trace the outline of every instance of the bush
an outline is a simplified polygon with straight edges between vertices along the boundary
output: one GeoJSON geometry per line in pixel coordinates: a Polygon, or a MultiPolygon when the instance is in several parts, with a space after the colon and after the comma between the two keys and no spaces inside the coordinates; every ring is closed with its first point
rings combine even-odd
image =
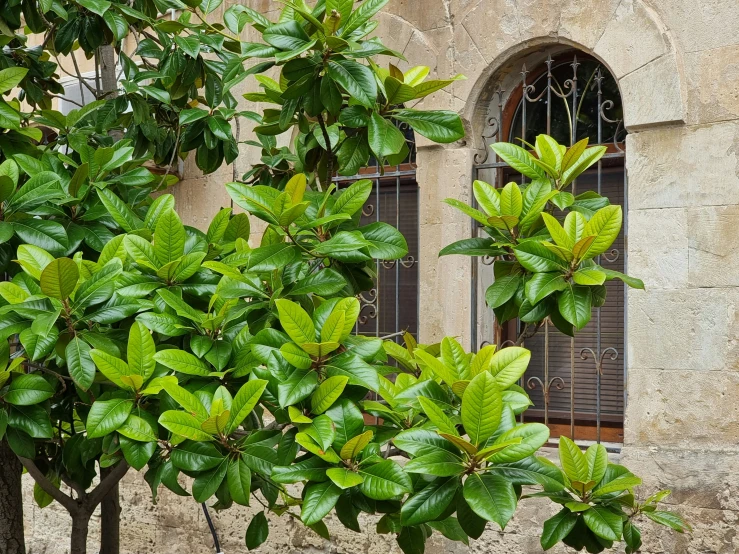
{"type": "MultiPolygon", "coordinates": [[[[119,95],[110,94],[65,116],[48,108],[54,70],[14,37],[25,56],[5,58],[4,93],[19,84],[36,110],[23,114],[17,103],[3,103],[7,129],[0,168],[2,250],[10,279],[0,284],[4,370],[0,374],[0,432],[37,482],[37,503],[61,502],[73,516],[72,553],[84,553],[88,519],[95,507],[130,467],[143,472],[155,499],[159,485],[222,509],[256,500],[267,512],[288,513],[326,538],[324,519],[333,509],[343,525],[360,533],[359,513],[379,514],[378,532],[395,534],[405,553],[419,552],[434,529],[455,541],[479,537],[490,520],[505,528],[522,496],[546,496],[565,507],[544,525],[543,548],[559,543],[597,553],[624,539],[630,552],[641,545],[636,520],[641,514],[681,531],[688,528],[677,515],[655,510],[665,492],[638,504],[632,491],[641,481],[625,468],[609,463],[604,447],[595,444],[584,453],[566,438],[559,440],[562,469],[535,454],[550,438],[545,425],[515,423],[531,401],[518,383],[531,355],[519,346],[468,353],[451,337],[438,344],[418,344],[408,334],[401,344],[353,334],[360,311],[357,295],[373,286],[375,260],[401,259],[408,251],[400,232],[383,222],[359,226],[360,212],[373,187],[367,180],[337,191],[331,176],[356,173],[373,156],[381,163],[398,164],[409,150],[396,124],[403,123],[436,142],[454,142],[465,134],[460,119],[453,112],[409,109],[402,105],[448,86],[453,80],[426,80],[429,68],[380,69],[376,55],[397,55],[369,35],[386,0],[367,0],[354,10],[352,2],[288,3],[277,24],[240,4],[227,9],[223,25],[205,21],[219,1],[192,2],[176,22],[153,19],[170,3],[80,0],[67,3],[13,4],[9,17],[23,13],[31,31],[47,33],[46,46],[64,54],[77,46],[90,55],[105,44],[116,47],[125,78],[119,95]],[[262,162],[226,188],[236,204],[268,225],[257,246],[250,247],[250,217],[227,208],[217,212],[206,233],[182,224],[170,195],[149,196],[172,182],[169,171],[157,178],[144,163],[168,163],[194,149],[198,166],[209,173],[238,155],[238,140],[231,131],[241,117],[257,121],[254,145],[263,150],[262,162]],[[238,110],[232,87],[254,73],[264,90],[246,98],[277,105],[260,114],[238,110]],[[120,50],[120,39],[148,31],[137,47],[141,65],[120,50]],[[264,43],[244,43],[236,37],[248,22],[263,34],[264,43]],[[277,148],[275,135],[294,131],[293,148],[277,148]],[[44,144],[39,129],[30,123],[57,129],[56,137],[44,144]],[[113,468],[89,493],[98,468],[113,468]],[[179,473],[193,478],[190,493],[179,485],[179,473]],[[76,490],[76,500],[58,490],[61,481],[76,490]],[[279,81],[261,74],[274,66],[280,69],[279,81]],[[243,64],[249,58],[265,59],[247,70],[243,64]]],[[[478,181],[473,188],[482,211],[449,200],[487,228],[490,239],[471,239],[446,247],[442,253],[495,256],[496,281],[486,295],[500,322],[519,316],[533,333],[548,318],[568,335],[583,327],[605,294],[604,281],[615,277],[640,287],[638,280],[603,269],[593,260],[610,247],[621,226],[621,209],[595,194],[572,196],[565,187],[604,154],[581,142],[568,149],[541,135],[531,153],[512,144],[495,145],[499,156],[534,181],[524,188],[512,183],[500,191],[478,181]]],[[[244,530],[247,547],[256,548],[268,538],[267,518],[261,511],[244,530]]]]}

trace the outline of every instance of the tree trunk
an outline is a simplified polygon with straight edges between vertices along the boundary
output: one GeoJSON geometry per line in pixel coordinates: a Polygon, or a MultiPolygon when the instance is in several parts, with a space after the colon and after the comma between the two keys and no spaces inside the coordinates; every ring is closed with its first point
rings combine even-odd
{"type": "Polygon", "coordinates": [[[7,554],[25,554],[25,547],[23,517],[22,494],[21,483],[22,467],[16,456],[9,447],[6,441],[0,439],[0,553],[7,554]]]}
{"type": "Polygon", "coordinates": [[[72,523],[72,529],[70,547],[70,554],[86,554],[87,548],[87,540],[90,515],[81,511],[77,515],[73,516],[72,523]]]}
{"type": "Polygon", "coordinates": [[[98,57],[100,68],[100,84],[101,90],[98,92],[105,96],[105,99],[113,98],[117,95],[115,91],[117,90],[117,80],[114,51],[112,45],[104,45],[98,48],[98,57]]]}
{"type": "MultiPolygon", "coordinates": [[[[100,554],[119,554],[120,550],[120,515],[119,484],[116,484],[105,497],[101,503],[101,531],[100,554]]],[[[110,473],[110,468],[100,470],[102,479],[110,473]]]]}

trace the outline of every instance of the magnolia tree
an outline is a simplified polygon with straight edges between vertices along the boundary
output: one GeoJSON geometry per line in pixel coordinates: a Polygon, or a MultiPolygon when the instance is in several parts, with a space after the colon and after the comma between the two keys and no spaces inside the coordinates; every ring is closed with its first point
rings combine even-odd
{"type": "MultiPolygon", "coordinates": [[[[481,535],[489,521],[504,528],[523,496],[546,496],[563,508],[543,526],[543,548],[562,542],[576,549],[599,552],[623,539],[631,553],[640,547],[637,522],[642,515],[681,531],[687,527],[678,516],[656,509],[665,492],[638,502],[633,490],[641,481],[622,466],[609,463],[604,447],[594,444],[584,453],[567,438],[560,439],[561,468],[535,455],[550,437],[545,425],[515,421],[531,403],[519,383],[531,354],[518,346],[467,353],[454,338],[423,345],[406,335],[404,345],[354,334],[361,306],[356,297],[373,286],[375,260],[398,260],[408,253],[399,231],[381,222],[360,226],[361,209],[373,189],[366,179],[337,191],[331,176],[355,174],[374,157],[381,164],[399,164],[409,153],[400,122],[438,143],[459,140],[465,132],[456,113],[413,109],[405,106],[450,84],[451,80],[427,80],[428,68],[380,67],[377,56],[403,57],[369,36],[377,24],[372,18],[387,0],[288,3],[276,23],[240,4],[226,10],[223,25],[207,17],[221,2],[55,1],[16,3],[0,15],[5,23],[0,92],[8,95],[17,85],[33,110],[25,112],[16,100],[1,101],[2,132],[0,251],[7,282],[1,283],[0,434],[36,482],[34,498],[41,507],[57,500],[72,516],[71,554],[85,553],[89,517],[130,467],[143,473],[155,497],[160,486],[218,509],[254,504],[262,508],[244,530],[247,548],[255,548],[268,539],[267,513],[290,516],[328,538],[324,518],[333,511],[344,526],[360,533],[359,514],[377,514],[377,532],[394,534],[405,553],[421,552],[433,531],[463,542],[481,535]],[[226,187],[234,202],[267,228],[250,246],[250,216],[221,209],[204,232],[182,224],[170,194],[149,195],[172,184],[171,170],[152,172],[151,162],[168,166],[194,149],[198,167],[209,173],[237,156],[239,117],[256,121],[254,146],[262,149],[262,162],[226,187]],[[82,51],[103,69],[112,55],[123,72],[109,90],[95,89],[96,101],[64,115],[49,108],[61,66],[49,57],[82,51]],[[246,98],[274,105],[260,114],[238,110],[232,87],[254,73],[263,90],[246,98]],[[21,18],[31,33],[44,33],[42,48],[26,47],[21,18]],[[250,43],[238,38],[247,23],[261,33],[264,42],[250,43]],[[155,19],[171,7],[182,11],[177,21],[155,19]],[[275,135],[294,135],[291,146],[278,148],[275,135]],[[126,52],[121,42],[132,35],[136,52],[126,52]],[[183,489],[180,474],[192,478],[183,489]]],[[[610,247],[621,226],[621,209],[592,194],[572,197],[566,186],[604,154],[582,142],[569,149],[542,135],[530,151],[511,145],[495,145],[500,157],[534,181],[526,187],[509,184],[502,191],[475,182],[475,194],[482,211],[450,201],[482,224],[491,237],[452,244],[442,253],[494,256],[497,277],[486,298],[501,322],[517,316],[536,330],[548,318],[566,334],[581,328],[605,296],[604,280],[617,277],[636,287],[641,282],[602,268],[593,260],[610,247]]]]}

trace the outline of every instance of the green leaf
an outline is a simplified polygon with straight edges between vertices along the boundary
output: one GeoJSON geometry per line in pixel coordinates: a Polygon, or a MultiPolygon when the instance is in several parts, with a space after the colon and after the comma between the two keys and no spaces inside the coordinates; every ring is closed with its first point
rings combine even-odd
{"type": "Polygon", "coordinates": [[[111,31],[116,41],[120,41],[126,37],[129,31],[129,26],[127,20],[122,16],[112,11],[108,11],[103,15],[103,19],[108,27],[111,31]]]}
{"type": "Polygon", "coordinates": [[[497,475],[485,474],[481,475],[476,473],[468,476],[464,484],[463,495],[470,507],[476,514],[484,519],[498,523],[503,530],[510,519],[514,515],[517,503],[517,498],[512,484],[506,479],[497,475]]]}
{"type": "Polygon", "coordinates": [[[120,199],[115,193],[108,189],[98,189],[97,192],[100,199],[108,212],[118,225],[126,232],[132,232],[142,227],[143,223],[127,204],[120,199]]]}
{"type": "Polygon", "coordinates": [[[601,444],[592,444],[587,450],[585,455],[588,466],[588,473],[586,481],[594,481],[596,485],[604,478],[608,464],[608,453],[605,447],[601,444]]]}
{"type": "Polygon", "coordinates": [[[16,67],[8,67],[10,68],[0,70],[0,94],[6,93],[17,86],[23,79],[28,72],[28,68],[16,67]]]}
{"type": "Polygon", "coordinates": [[[521,214],[523,207],[523,200],[520,188],[515,182],[510,182],[501,190],[500,201],[501,205],[500,210],[501,216],[512,216],[518,218],[521,214]]]}
{"type": "Polygon", "coordinates": [[[333,509],[341,494],[341,489],[328,480],[327,482],[315,484],[307,486],[302,506],[301,515],[301,519],[305,525],[312,525],[320,521],[324,517],[333,509]]]}
{"type": "Polygon", "coordinates": [[[304,47],[311,39],[300,24],[293,20],[268,26],[264,31],[262,39],[268,44],[282,50],[298,50],[304,47]]]}
{"type": "Polygon", "coordinates": [[[659,524],[667,526],[678,532],[683,533],[687,531],[692,531],[691,526],[686,523],[680,516],[674,513],[665,511],[655,511],[651,512],[645,512],[646,517],[659,524]]]}
{"type": "Polygon", "coordinates": [[[488,216],[497,216],[501,215],[501,204],[500,193],[491,185],[485,182],[476,179],[473,183],[473,192],[476,200],[488,216]]]}
{"type": "Polygon", "coordinates": [[[403,258],[408,252],[407,242],[401,233],[395,227],[383,222],[375,222],[358,229],[369,244],[368,247],[370,257],[383,260],[393,260],[403,258]]]}
{"type": "Polygon", "coordinates": [[[208,441],[212,440],[212,436],[201,430],[201,424],[195,417],[187,413],[173,410],[169,410],[162,413],[158,420],[160,425],[177,435],[187,438],[194,441],[208,441]]]}
{"type": "Polygon", "coordinates": [[[171,460],[175,467],[184,471],[197,472],[201,472],[208,471],[222,464],[226,457],[211,443],[196,442],[186,441],[172,450],[171,455],[171,460]]]}
{"type": "Polygon", "coordinates": [[[621,206],[611,205],[598,210],[587,223],[583,232],[584,236],[594,236],[595,240],[591,243],[589,247],[580,254],[579,259],[589,259],[608,251],[620,232],[623,218],[621,206]]]}
{"type": "Polygon", "coordinates": [[[226,434],[231,434],[243,421],[252,411],[261,397],[269,381],[255,379],[244,384],[237,393],[234,398],[231,406],[230,415],[226,430],[226,434]]]}
{"type": "Polygon", "coordinates": [[[367,22],[387,4],[388,0],[366,0],[349,16],[341,29],[341,36],[345,38],[361,27],[367,22]]]}
{"type": "Polygon", "coordinates": [[[507,431],[498,437],[492,446],[510,444],[510,445],[487,457],[490,462],[495,464],[510,463],[514,463],[534,455],[548,440],[550,435],[548,427],[539,423],[527,423],[520,424],[507,431]]]}
{"type": "Polygon", "coordinates": [[[229,460],[224,460],[221,464],[212,470],[195,478],[192,485],[192,494],[194,499],[200,503],[204,503],[215,494],[226,476],[229,464],[229,460]]]}
{"type": "Polygon", "coordinates": [[[335,485],[341,489],[347,489],[359,485],[364,481],[361,475],[346,468],[332,468],[327,470],[326,469],[326,474],[335,485]]]}
{"type": "Polygon", "coordinates": [[[454,435],[457,434],[456,426],[452,419],[447,416],[437,403],[427,398],[420,396],[418,400],[421,407],[431,422],[442,432],[454,435]]]}
{"type": "Polygon", "coordinates": [[[59,223],[55,221],[35,219],[24,219],[13,223],[13,227],[16,234],[25,242],[36,246],[53,253],[58,254],[62,254],[68,249],[69,241],[65,228],[59,223]]]}
{"type": "Polygon", "coordinates": [[[606,540],[617,541],[621,540],[623,529],[623,521],[620,515],[601,505],[596,505],[583,512],[583,519],[587,526],[598,536],[606,540]]]}
{"type": "Polygon", "coordinates": [[[558,294],[558,309],[564,319],[568,322],[575,326],[577,330],[584,328],[590,320],[591,316],[592,300],[592,294],[589,287],[567,284],[567,287],[558,294]]]}
{"type": "Polygon", "coordinates": [[[154,250],[160,266],[181,258],[184,254],[186,236],[185,229],[177,213],[173,210],[168,210],[161,215],[158,219],[154,233],[154,250]]]}
{"type": "Polygon", "coordinates": [[[546,273],[535,273],[527,282],[525,288],[526,297],[530,303],[534,305],[539,303],[548,296],[556,292],[564,290],[568,286],[563,274],[558,272],[546,273]]]}
{"type": "MultiPolygon", "coordinates": [[[[14,406],[9,414],[8,425],[14,429],[22,431],[30,437],[40,439],[48,439],[52,437],[53,433],[48,412],[42,406],[36,405],[30,406],[14,406]]],[[[8,430],[8,440],[12,447],[14,439],[19,438],[8,430]]]]}
{"type": "Polygon", "coordinates": [[[338,84],[355,100],[365,107],[372,109],[377,99],[377,86],[374,75],[369,68],[352,60],[329,60],[327,71],[329,77],[338,84]]]}
{"type": "Polygon", "coordinates": [[[240,459],[233,460],[229,463],[227,475],[229,492],[234,502],[243,506],[249,506],[249,502],[251,491],[251,471],[244,461],[240,459]]]}
{"type": "Polygon", "coordinates": [[[111,355],[104,351],[98,349],[94,349],[89,351],[90,356],[95,365],[104,376],[112,382],[122,388],[126,388],[126,385],[121,381],[121,377],[130,373],[127,363],[121,359],[111,355]]]}
{"type": "MultiPolygon", "coordinates": [[[[568,158],[569,150],[565,155],[562,165],[563,171],[561,182],[562,188],[573,181],[588,168],[599,160],[607,151],[607,146],[594,146],[584,150],[580,156],[576,159],[572,156],[568,158]]],[[[575,144],[570,150],[576,152],[575,144]]]]}
{"type": "Polygon", "coordinates": [[[491,373],[483,372],[472,379],[465,391],[462,399],[461,418],[466,431],[472,443],[478,445],[494,434],[500,422],[502,410],[502,398],[500,389],[495,378],[491,373]]]}
{"type": "Polygon", "coordinates": [[[74,337],[67,346],[65,351],[67,366],[70,376],[78,387],[84,391],[88,391],[94,380],[96,369],[95,365],[90,355],[91,349],[88,344],[78,337],[74,337]]]}
{"type": "Polygon", "coordinates": [[[570,481],[574,481],[587,482],[589,473],[587,460],[578,446],[571,440],[564,436],[560,436],[559,447],[559,456],[561,465],[570,481]]]}
{"type": "Polygon", "coordinates": [[[525,348],[519,347],[507,347],[495,352],[490,361],[490,371],[495,377],[496,382],[501,390],[506,389],[519,380],[528,366],[531,356],[531,352],[525,348]]]}
{"type": "Polygon", "coordinates": [[[491,145],[491,147],[500,158],[515,170],[533,180],[542,179],[548,179],[546,172],[533,161],[533,158],[529,152],[518,146],[510,143],[499,142],[491,145]]]}
{"type": "Polygon", "coordinates": [[[518,245],[513,250],[520,264],[526,269],[534,273],[551,272],[565,272],[569,270],[569,265],[556,254],[549,250],[541,243],[534,241],[529,241],[518,245]]]}
{"type": "Polygon", "coordinates": [[[493,284],[486,290],[485,297],[488,306],[492,308],[497,308],[509,301],[515,294],[518,289],[521,282],[521,275],[517,274],[510,274],[496,278],[493,284]]]}
{"type": "Polygon", "coordinates": [[[41,375],[35,374],[21,374],[14,377],[4,396],[4,400],[10,404],[21,406],[25,406],[38,404],[52,397],[55,392],[54,387],[45,379],[41,375]]]}
{"type": "Polygon", "coordinates": [[[318,376],[317,372],[310,370],[296,370],[286,381],[282,382],[278,385],[278,401],[281,407],[293,405],[308,397],[315,389],[318,385],[318,376]]]}
{"type": "Polygon", "coordinates": [[[401,524],[405,526],[419,525],[440,518],[454,499],[461,482],[457,475],[446,479],[438,479],[428,484],[420,491],[409,498],[403,505],[400,512],[401,524]]]}
{"type": "Polygon", "coordinates": [[[205,14],[209,14],[218,8],[222,4],[223,0],[203,0],[200,6],[201,11],[205,14]]]}
{"type": "Polygon", "coordinates": [[[363,494],[368,497],[377,500],[388,500],[406,493],[411,493],[413,489],[412,483],[409,475],[393,460],[386,460],[377,464],[362,468],[358,471],[364,480],[360,487],[363,494]]]}
{"type": "Polygon", "coordinates": [[[131,467],[139,471],[146,465],[153,455],[157,447],[156,443],[150,442],[140,442],[132,440],[125,436],[120,436],[119,441],[120,447],[126,461],[131,467]]]}
{"type": "Polygon", "coordinates": [[[105,13],[111,6],[110,2],[106,0],[77,0],[77,3],[84,7],[90,11],[102,17],[105,13]]]}
{"type": "Polygon", "coordinates": [[[417,473],[442,477],[446,477],[459,476],[463,474],[465,469],[459,456],[447,450],[438,449],[422,455],[415,457],[406,463],[404,470],[409,473],[417,473]]]}
{"type": "Polygon", "coordinates": [[[130,414],[124,424],[120,426],[117,430],[118,433],[132,440],[143,442],[157,442],[158,438],[156,432],[148,421],[140,417],[133,414],[130,414]]]}
{"type": "Polygon", "coordinates": [[[642,280],[629,276],[614,270],[606,269],[602,267],[598,270],[605,274],[607,280],[615,279],[619,279],[632,288],[644,289],[644,284],[642,280]]]}
{"type": "Polygon", "coordinates": [[[113,400],[102,401],[98,400],[93,403],[87,418],[86,427],[88,439],[103,437],[111,433],[124,424],[133,408],[133,401],[125,399],[111,399],[113,400]]]}
{"type": "Polygon", "coordinates": [[[29,357],[33,361],[40,360],[51,352],[57,340],[59,333],[56,327],[51,327],[45,335],[41,335],[34,332],[33,328],[24,329],[19,335],[20,341],[29,357]]]}
{"type": "Polygon", "coordinates": [[[207,377],[211,373],[207,364],[198,358],[188,352],[174,349],[167,349],[157,352],[154,356],[154,360],[166,367],[182,374],[207,377]]]}
{"type": "Polygon", "coordinates": [[[378,112],[373,112],[368,127],[368,139],[370,148],[377,157],[382,159],[400,152],[405,144],[406,140],[402,132],[391,122],[383,117],[378,112]]]}
{"type": "Polygon", "coordinates": [[[578,518],[577,514],[573,513],[568,508],[564,508],[554,516],[544,522],[542,534],[540,540],[541,545],[544,550],[549,550],[568,535],[573,529],[578,518]]]}
{"type": "Polygon", "coordinates": [[[357,181],[341,192],[335,201],[332,210],[333,214],[344,213],[353,216],[356,212],[362,208],[372,192],[373,186],[373,182],[366,179],[357,181]]]}
{"type": "Polygon", "coordinates": [[[305,310],[298,304],[285,299],[279,299],[275,301],[278,311],[281,325],[290,338],[300,345],[302,344],[315,342],[316,338],[316,331],[312,320],[305,310]]]}
{"type": "Polygon", "coordinates": [[[339,163],[339,174],[346,176],[356,175],[362,167],[366,165],[369,159],[370,149],[366,134],[358,134],[357,135],[349,137],[342,142],[336,155],[339,163]]]}
{"type": "Polygon", "coordinates": [[[127,356],[129,369],[132,374],[141,376],[145,383],[153,374],[156,366],[156,362],[154,358],[156,351],[156,347],[150,332],[144,325],[139,322],[134,322],[130,328],[127,349],[127,356]]]}
{"type": "Polygon", "coordinates": [[[264,512],[259,511],[252,519],[247,528],[245,538],[245,544],[249,550],[253,550],[257,548],[267,540],[269,533],[269,524],[264,512]]]}
{"type": "Polygon", "coordinates": [[[336,376],[325,379],[311,397],[311,411],[315,414],[320,414],[326,411],[341,395],[349,380],[347,376],[336,376]]]}
{"type": "Polygon", "coordinates": [[[80,284],[75,294],[74,302],[71,309],[76,312],[90,306],[98,304],[107,300],[112,296],[115,290],[114,282],[121,273],[123,266],[120,258],[113,258],[101,269],[95,273],[92,277],[80,284]]]}
{"type": "Polygon", "coordinates": [[[459,116],[456,112],[444,110],[426,110],[426,111],[406,109],[392,111],[392,116],[398,120],[407,123],[417,132],[423,136],[437,143],[450,143],[462,139],[465,135],[464,127],[459,116]]]}

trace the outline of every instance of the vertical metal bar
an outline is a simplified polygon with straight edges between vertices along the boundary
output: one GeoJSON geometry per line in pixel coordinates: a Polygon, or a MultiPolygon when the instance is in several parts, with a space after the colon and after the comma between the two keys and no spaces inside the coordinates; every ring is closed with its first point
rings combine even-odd
{"type": "MultiPolygon", "coordinates": [[[[602,363],[597,367],[596,376],[596,439],[599,444],[601,441],[601,381],[602,363]]],[[[601,88],[602,75],[598,66],[595,81],[597,89],[597,140],[598,144],[602,144],[602,120],[601,116],[602,98],[602,86],[601,88]]],[[[601,307],[596,307],[596,348],[597,356],[601,356],[602,344],[602,336],[601,307]]],[[[601,195],[602,189],[602,163],[600,159],[597,164],[597,193],[601,195]]],[[[600,264],[600,256],[597,256],[596,263],[600,264]]]]}
{"type": "Polygon", "coordinates": [[[570,375],[571,384],[570,391],[570,416],[571,420],[570,425],[570,439],[574,441],[575,439],[575,340],[572,336],[571,341],[570,351],[571,356],[570,375]]]}
{"type": "MultiPolygon", "coordinates": [[[[527,116],[526,112],[527,82],[527,77],[528,71],[525,62],[522,67],[522,97],[521,104],[522,112],[521,135],[521,139],[525,141],[526,139],[527,116]]],[[[521,183],[522,185],[526,183],[525,177],[522,173],[521,178],[521,183]]],[[[521,146],[525,148],[525,143],[521,146]]]]}
{"type": "MultiPolygon", "coordinates": [[[[470,319],[471,317],[470,340],[470,344],[471,352],[475,352],[478,347],[478,323],[477,319],[478,297],[478,293],[477,289],[478,283],[478,269],[479,261],[477,257],[472,256],[470,261],[471,265],[471,284],[470,288],[471,296],[470,319]]],[[[471,218],[471,238],[476,238],[477,232],[476,221],[471,218]]],[[[473,182],[478,179],[479,171],[477,167],[473,165],[473,182]]],[[[474,202],[474,194],[471,201],[474,202]]]]}
{"type": "Polygon", "coordinates": [[[578,120],[577,107],[578,94],[577,85],[577,69],[579,65],[577,61],[577,57],[575,54],[572,64],[573,69],[572,90],[572,127],[571,146],[576,142],[577,132],[577,118],[578,120]]]}
{"type": "MultiPolygon", "coordinates": [[[[399,272],[401,260],[395,260],[394,264],[395,266],[395,323],[393,332],[398,332],[400,327],[399,318],[400,273],[399,272]]],[[[395,228],[399,230],[400,193],[400,176],[396,174],[395,183],[396,192],[395,221],[395,228]]]]}
{"type": "MultiPolygon", "coordinates": [[[[380,261],[376,259],[375,261],[376,267],[376,292],[374,300],[375,306],[375,336],[380,337],[380,295],[382,278],[380,272],[380,261]]],[[[376,222],[380,222],[380,213],[381,209],[380,204],[380,180],[379,176],[375,181],[376,192],[375,196],[376,200],[376,210],[375,215],[376,222]]],[[[377,172],[379,173],[379,166],[377,172]]],[[[376,163],[379,165],[379,161],[376,163]]]]}
{"type": "Polygon", "coordinates": [[[545,343],[544,350],[544,399],[545,403],[544,424],[548,426],[549,396],[550,383],[549,378],[549,324],[547,319],[544,324],[544,339],[545,343]]]}
{"type": "Polygon", "coordinates": [[[547,59],[546,63],[547,67],[547,110],[546,123],[547,135],[551,135],[551,101],[552,79],[552,65],[553,61],[550,53],[547,59]]]}

